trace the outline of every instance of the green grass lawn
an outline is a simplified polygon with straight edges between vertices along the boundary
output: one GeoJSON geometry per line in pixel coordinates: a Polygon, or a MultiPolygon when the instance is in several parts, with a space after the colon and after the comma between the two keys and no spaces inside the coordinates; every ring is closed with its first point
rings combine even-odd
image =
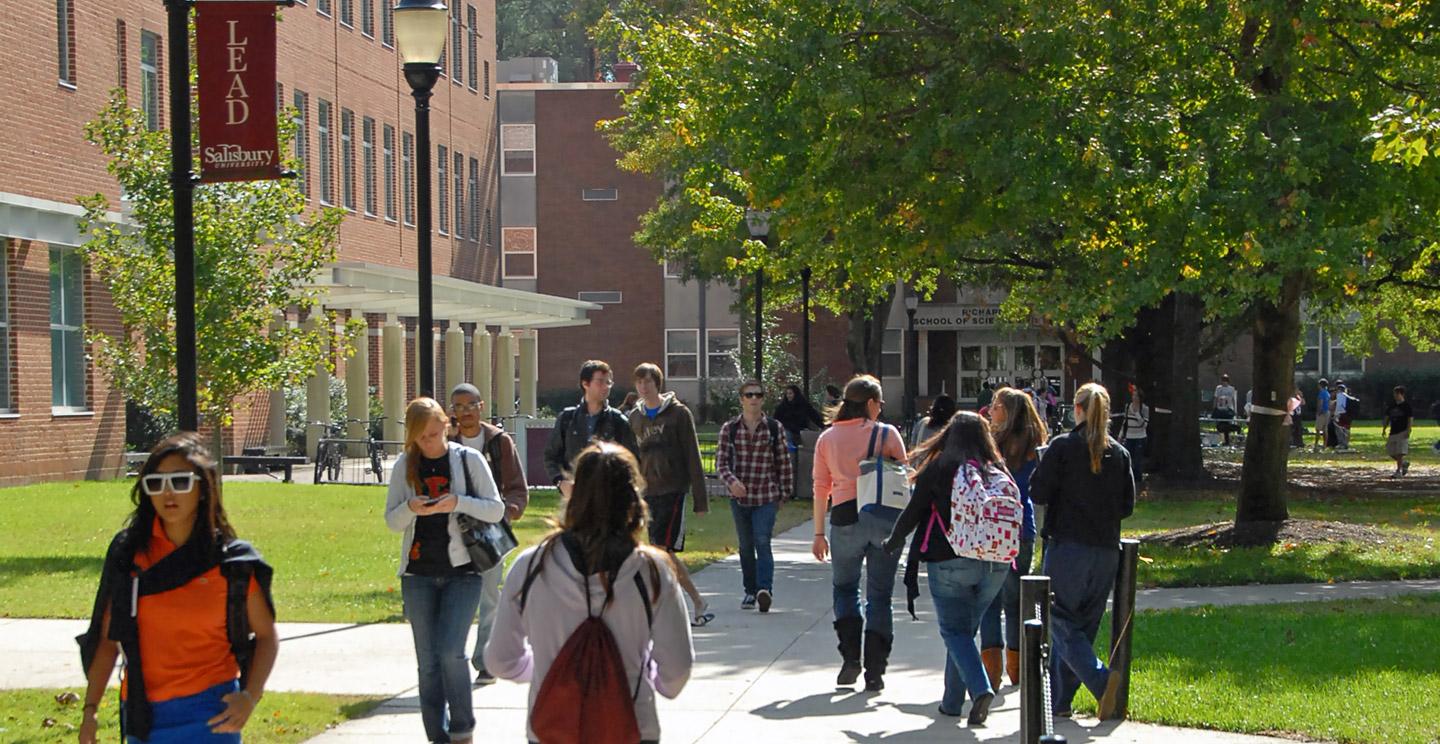
{"type": "MultiPolygon", "coordinates": [[[[368,622],[401,620],[401,604],[396,570],[400,537],[386,528],[383,518],[385,490],[377,487],[246,482],[230,482],[225,487],[225,506],[240,535],[256,544],[276,570],[276,599],[281,621],[368,622]]],[[[88,617],[105,548],[132,508],[129,499],[130,481],[49,483],[0,490],[0,571],[0,617],[88,617]]],[[[693,569],[734,552],[735,536],[726,501],[717,499],[709,516],[688,519],[686,564],[693,569]]],[[[545,521],[559,505],[555,490],[532,491],[531,507],[514,528],[523,546],[534,543],[550,529],[545,521]]],[[[789,501],[777,521],[777,532],[807,520],[809,505],[789,501]]]]}
{"type": "MultiPolygon", "coordinates": [[[[1139,721],[1249,733],[1289,732],[1313,739],[1362,744],[1440,742],[1440,665],[1434,662],[1435,649],[1440,642],[1440,596],[1428,595],[1378,600],[1228,607],[1140,613],[1135,620],[1130,717],[1139,721]]],[[[1084,690],[1075,699],[1075,709],[1094,713],[1094,699],[1084,690]]],[[[1108,647],[1108,616],[1102,625],[1100,648],[1108,647]]]]}
{"type": "MultiPolygon", "coordinates": [[[[1380,435],[1380,419],[1354,421],[1351,428],[1351,452],[1337,452],[1332,449],[1313,450],[1314,436],[1314,421],[1312,413],[1307,422],[1310,430],[1305,439],[1306,448],[1290,450],[1290,462],[1300,464],[1354,465],[1359,464],[1371,465],[1382,462],[1393,464],[1385,452],[1386,438],[1380,435]]],[[[1431,448],[1440,437],[1440,428],[1433,419],[1415,418],[1413,422],[1413,430],[1411,434],[1409,460],[1418,465],[1440,465],[1440,454],[1431,448]]],[[[1206,448],[1205,457],[1237,462],[1243,461],[1243,448],[1206,448]]]]}
{"type": "MultiPolygon", "coordinates": [[[[323,733],[327,728],[364,715],[378,706],[382,699],[377,697],[337,696],[316,694],[268,692],[263,698],[244,729],[243,740],[255,744],[289,744],[303,741],[323,733]]],[[[75,741],[81,720],[80,702],[58,703],[56,697],[68,691],[83,696],[83,688],[63,689],[25,689],[0,691],[0,740],[17,744],[44,744],[75,741]]],[[[113,740],[118,729],[118,702],[115,691],[110,690],[100,708],[97,717],[101,742],[113,740]]]]}

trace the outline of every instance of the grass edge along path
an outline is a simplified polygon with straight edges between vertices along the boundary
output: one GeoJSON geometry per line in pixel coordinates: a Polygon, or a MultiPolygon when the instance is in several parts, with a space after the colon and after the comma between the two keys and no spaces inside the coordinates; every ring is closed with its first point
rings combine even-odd
{"type": "MultiPolygon", "coordinates": [[[[1136,617],[1129,712],[1132,720],[1157,724],[1255,734],[1298,734],[1309,739],[1355,744],[1440,743],[1440,667],[1433,663],[1434,649],[1440,645],[1440,594],[1417,594],[1386,599],[1198,608],[1141,612],[1136,617]]],[[[1095,703],[1083,689],[1075,698],[1075,710],[1094,715],[1095,703]]],[[[1108,649],[1110,620],[1107,612],[1096,647],[1108,649]]]]}
{"type": "MultiPolygon", "coordinates": [[[[364,716],[379,706],[386,698],[375,696],[341,696],[312,693],[266,692],[242,732],[246,744],[292,744],[308,740],[339,724],[364,716]]],[[[57,702],[56,697],[67,692],[84,695],[83,687],[0,690],[0,740],[20,744],[45,744],[74,741],[78,733],[82,713],[80,699],[67,703],[57,702]]],[[[106,694],[97,715],[101,741],[110,741],[118,729],[118,692],[112,687],[106,694]]]]}

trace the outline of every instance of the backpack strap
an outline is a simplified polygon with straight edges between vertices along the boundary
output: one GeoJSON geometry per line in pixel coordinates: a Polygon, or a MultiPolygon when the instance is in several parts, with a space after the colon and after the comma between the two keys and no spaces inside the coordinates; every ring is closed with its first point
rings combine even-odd
{"type": "Polygon", "coordinates": [[[254,564],[250,561],[235,561],[230,563],[222,564],[229,569],[222,572],[227,580],[226,605],[227,638],[240,671],[241,679],[240,683],[243,690],[248,680],[250,663],[256,645],[251,635],[248,617],[247,597],[249,585],[254,572],[254,564]]]}
{"type": "MultiPolygon", "coordinates": [[[[883,425],[877,421],[872,429],[865,459],[870,459],[875,456],[874,450],[875,450],[876,439],[883,425]]],[[[884,441],[882,438],[881,443],[883,453],[883,445],[884,441]]]]}

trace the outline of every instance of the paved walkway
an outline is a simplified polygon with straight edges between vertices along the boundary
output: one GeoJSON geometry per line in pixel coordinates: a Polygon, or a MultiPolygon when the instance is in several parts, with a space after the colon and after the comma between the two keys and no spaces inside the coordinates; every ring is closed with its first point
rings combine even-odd
{"type": "MultiPolygon", "coordinates": [[[[796,742],[959,742],[1013,739],[1019,727],[1017,687],[1003,688],[985,728],[967,729],[961,719],[942,717],[935,710],[940,692],[941,646],[926,592],[917,603],[920,622],[910,620],[897,599],[895,649],[883,694],[837,691],[833,683],[837,662],[830,612],[830,569],[808,555],[811,530],[808,522],[776,539],[777,603],[768,616],[738,610],[739,570],[734,556],[697,573],[694,578],[719,617],[694,635],[698,661],[689,684],[677,700],[660,702],[665,742],[736,742],[747,738],[796,742]]],[[[282,652],[269,687],[274,690],[380,695],[391,698],[371,715],[339,727],[311,741],[323,744],[413,742],[421,736],[412,645],[408,625],[281,624],[282,652]]],[[[77,685],[83,678],[73,637],[84,630],[83,621],[0,619],[0,688],[77,685]]],[[[1142,609],[1379,597],[1440,590],[1440,581],[1230,587],[1142,591],[1137,602],[1142,609]]],[[[1083,719],[1056,722],[1069,741],[1209,743],[1272,742],[1276,739],[1083,719]]],[[[502,741],[522,741],[526,709],[526,687],[502,682],[474,693],[480,724],[502,741]]]]}

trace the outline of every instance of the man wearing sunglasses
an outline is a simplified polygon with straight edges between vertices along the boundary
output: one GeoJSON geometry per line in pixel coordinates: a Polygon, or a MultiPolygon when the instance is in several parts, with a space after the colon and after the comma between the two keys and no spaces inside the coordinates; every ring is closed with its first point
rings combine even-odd
{"type": "Polygon", "coordinates": [[[764,387],[754,380],[745,382],[741,389],[742,414],[724,423],[719,433],[716,464],[717,473],[726,484],[731,496],[731,511],[736,527],[744,593],[740,608],[768,612],[772,602],[774,565],[771,544],[779,503],[793,490],[794,470],[778,421],[764,413],[764,387]]]}
{"type": "MultiPolygon", "coordinates": [[[[528,503],[528,486],[516,446],[510,436],[500,428],[483,420],[484,402],[477,387],[463,382],[453,388],[450,397],[451,428],[450,440],[481,452],[490,468],[506,506],[506,519],[513,522],[522,516],[528,503]]],[[[477,638],[471,664],[477,671],[475,686],[492,685],[497,680],[484,666],[483,651],[491,630],[498,605],[503,564],[482,573],[482,591],[477,614],[477,638]]]]}

